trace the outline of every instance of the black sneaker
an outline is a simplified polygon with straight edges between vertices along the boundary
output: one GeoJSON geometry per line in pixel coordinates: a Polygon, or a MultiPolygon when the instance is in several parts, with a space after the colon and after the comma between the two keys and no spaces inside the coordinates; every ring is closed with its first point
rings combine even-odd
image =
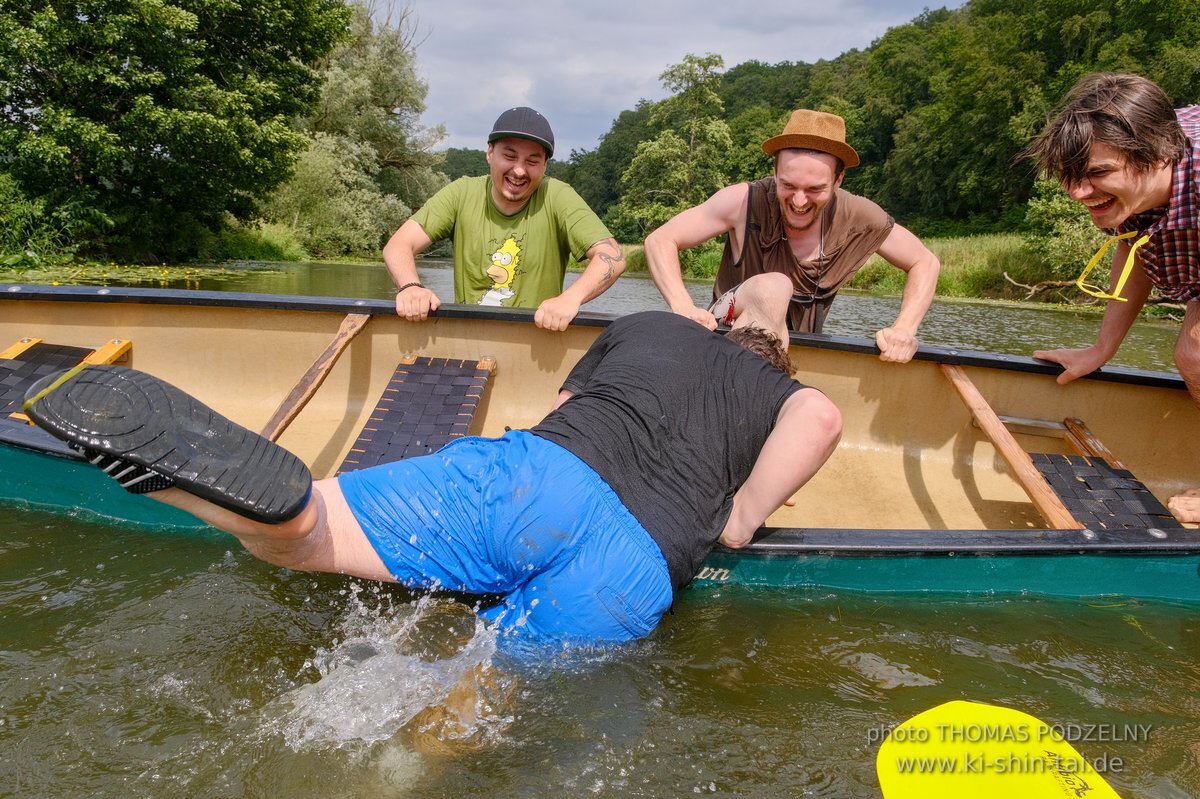
{"type": "Polygon", "coordinates": [[[253,432],[234,423],[168,383],[143,372],[113,365],[91,365],[42,379],[27,391],[25,411],[40,428],[63,440],[133,493],[144,493],[174,486],[256,521],[279,523],[295,517],[305,506],[312,484],[308,467],[293,454],[253,432]]]}

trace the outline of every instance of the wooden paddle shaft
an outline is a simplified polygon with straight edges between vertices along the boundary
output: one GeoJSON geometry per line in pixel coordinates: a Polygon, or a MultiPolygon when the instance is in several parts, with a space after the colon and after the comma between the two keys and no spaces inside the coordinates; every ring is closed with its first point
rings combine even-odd
{"type": "Polygon", "coordinates": [[[345,349],[371,318],[369,314],[359,314],[353,313],[347,315],[341,323],[334,339],[317,358],[300,379],[276,410],[260,433],[271,441],[276,440],[316,393],[345,349]]]}
{"type": "Polygon", "coordinates": [[[962,368],[956,365],[942,363],[941,368],[953,385],[981,428],[988,436],[1007,463],[1035,506],[1050,526],[1055,529],[1081,529],[1082,525],[1074,518],[1046,480],[1034,465],[1028,453],[1019,444],[962,368]]]}

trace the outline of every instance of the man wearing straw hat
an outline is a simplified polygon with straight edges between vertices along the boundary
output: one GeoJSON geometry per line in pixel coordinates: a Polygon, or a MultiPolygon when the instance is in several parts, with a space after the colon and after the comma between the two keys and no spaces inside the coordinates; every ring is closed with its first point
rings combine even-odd
{"type": "Polygon", "coordinates": [[[719,322],[735,327],[753,323],[787,340],[787,331],[820,332],[835,295],[874,253],[907,273],[900,311],[892,325],[875,333],[883,361],[909,362],[917,350],[916,333],[933,300],[940,263],[915,235],[897,223],[874,202],[840,189],[845,168],[859,165],[858,153],[846,143],[844,119],[832,114],[803,109],[793,112],[782,133],[765,141],[761,148],[775,159],[774,176],[721,189],[702,204],[681,212],[646,238],[645,250],[652,277],[672,310],[714,330],[719,322]],[[728,234],[714,288],[714,304],[708,309],[695,307],[682,279],[679,252],[722,234],[728,234]]]}

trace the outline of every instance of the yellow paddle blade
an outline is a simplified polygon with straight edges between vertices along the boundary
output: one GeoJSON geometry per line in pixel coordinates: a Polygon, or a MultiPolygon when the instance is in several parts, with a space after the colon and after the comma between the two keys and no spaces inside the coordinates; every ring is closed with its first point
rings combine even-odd
{"type": "Polygon", "coordinates": [[[924,712],[893,728],[881,746],[875,763],[884,799],[1117,799],[1121,799],[1089,762],[1051,726],[1021,711],[966,701],[951,701],[924,712]]]}

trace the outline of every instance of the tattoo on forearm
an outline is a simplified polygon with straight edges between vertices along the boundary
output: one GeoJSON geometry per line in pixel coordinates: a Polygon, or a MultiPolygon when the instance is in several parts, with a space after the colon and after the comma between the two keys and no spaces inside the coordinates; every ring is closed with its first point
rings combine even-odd
{"type": "Polygon", "coordinates": [[[609,238],[597,244],[600,248],[596,255],[606,265],[607,270],[603,278],[603,284],[608,285],[615,281],[616,277],[614,273],[618,265],[623,265],[625,259],[615,239],[609,238]]]}

